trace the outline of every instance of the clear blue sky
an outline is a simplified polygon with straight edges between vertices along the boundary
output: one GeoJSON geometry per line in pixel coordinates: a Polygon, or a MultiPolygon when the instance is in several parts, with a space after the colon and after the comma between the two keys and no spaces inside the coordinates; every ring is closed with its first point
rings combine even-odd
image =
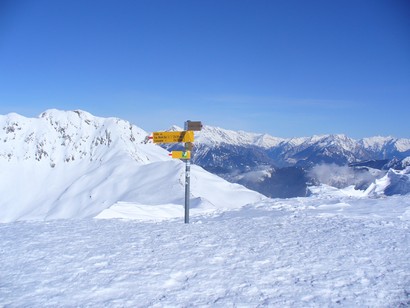
{"type": "Polygon", "coordinates": [[[206,124],[237,130],[265,133],[280,137],[295,137],[322,134],[344,133],[353,138],[381,135],[410,138],[410,0],[299,0],[192,0],[188,1],[170,0],[0,0],[0,114],[16,112],[26,116],[36,116],[46,109],[55,108],[67,110],[82,109],[99,116],[112,116],[124,118],[148,131],[163,130],[173,124],[182,125],[186,119],[201,120],[206,124]]]}

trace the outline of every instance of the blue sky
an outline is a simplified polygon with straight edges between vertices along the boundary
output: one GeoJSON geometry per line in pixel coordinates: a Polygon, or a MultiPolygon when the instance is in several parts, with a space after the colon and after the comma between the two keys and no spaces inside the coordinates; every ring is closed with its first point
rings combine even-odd
{"type": "Polygon", "coordinates": [[[182,126],[185,120],[201,120],[205,124],[231,129],[265,133],[280,137],[292,137],[344,133],[353,138],[381,135],[410,138],[410,2],[405,0],[335,0],[331,1],[259,0],[189,0],[101,0],[97,1],[63,0],[0,0],[0,114],[15,112],[32,117],[49,108],[69,110],[82,109],[98,116],[112,116],[124,118],[148,131],[163,130],[174,124],[182,126]]]}

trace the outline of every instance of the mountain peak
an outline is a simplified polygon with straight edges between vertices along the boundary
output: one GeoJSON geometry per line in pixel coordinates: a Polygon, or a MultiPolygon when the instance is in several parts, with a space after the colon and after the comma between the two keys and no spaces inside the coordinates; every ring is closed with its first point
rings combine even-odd
{"type": "Polygon", "coordinates": [[[197,142],[208,145],[214,145],[227,144],[239,146],[247,146],[251,145],[258,146],[264,148],[269,148],[274,146],[286,139],[274,137],[267,134],[263,134],[253,133],[241,131],[235,131],[212,126],[204,125],[202,130],[197,133],[197,142]]]}
{"type": "Polygon", "coordinates": [[[28,118],[15,114],[0,117],[0,138],[2,145],[0,152],[0,158],[11,160],[27,160],[48,161],[53,166],[58,163],[84,159],[98,160],[116,151],[128,153],[138,160],[145,160],[147,155],[140,155],[138,147],[148,133],[126,121],[115,118],[99,118],[83,110],[65,111],[54,109],[50,109],[40,114],[38,118],[28,118]]]}

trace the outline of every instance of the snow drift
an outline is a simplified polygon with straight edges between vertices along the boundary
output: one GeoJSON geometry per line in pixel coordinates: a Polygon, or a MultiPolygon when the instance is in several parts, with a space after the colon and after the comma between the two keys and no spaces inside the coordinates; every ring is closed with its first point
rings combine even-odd
{"type": "MultiPolygon", "coordinates": [[[[118,202],[127,202],[128,206],[138,205],[137,213],[141,213],[141,206],[155,218],[155,206],[166,204],[178,216],[183,216],[184,192],[184,163],[168,158],[168,152],[156,145],[143,142],[148,133],[124,120],[113,118],[100,118],[83,111],[70,111],[48,110],[36,118],[26,118],[16,114],[11,114],[0,117],[0,222],[8,222],[18,220],[45,220],[54,219],[94,217],[118,202]]],[[[192,166],[192,179],[191,190],[192,206],[199,211],[206,211],[237,207],[262,199],[262,195],[235,184],[231,184],[197,166],[192,166]]]]}

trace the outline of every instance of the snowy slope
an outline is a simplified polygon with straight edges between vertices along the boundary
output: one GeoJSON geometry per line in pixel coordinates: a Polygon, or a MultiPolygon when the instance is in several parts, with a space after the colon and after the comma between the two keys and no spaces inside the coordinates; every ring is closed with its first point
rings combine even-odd
{"type": "MultiPolygon", "coordinates": [[[[166,204],[182,217],[184,200],[184,164],[168,157],[168,152],[153,144],[145,144],[144,140],[148,133],[126,121],[114,118],[99,118],[83,111],[67,111],[49,110],[33,120],[14,114],[0,117],[0,222],[7,222],[17,220],[40,220],[93,217],[118,202],[126,202],[146,206],[152,206],[166,204]]],[[[262,196],[241,186],[229,183],[195,166],[192,169],[192,191],[193,207],[206,211],[235,206],[242,206],[250,202],[260,200],[262,196]]]]}
{"type": "Polygon", "coordinates": [[[410,149],[410,139],[400,139],[392,137],[375,136],[375,137],[364,138],[359,141],[365,148],[374,152],[381,152],[389,150],[395,150],[399,152],[408,152],[410,149]]]}
{"type": "Polygon", "coordinates": [[[367,188],[364,195],[373,196],[381,196],[388,195],[386,196],[395,195],[405,195],[410,193],[410,166],[405,169],[400,171],[390,169],[384,177],[378,179],[367,188]]]}
{"type": "Polygon", "coordinates": [[[191,224],[185,225],[180,219],[157,223],[117,220],[63,220],[46,222],[19,222],[0,225],[0,306],[11,307],[252,307],[408,307],[410,303],[410,200],[409,196],[374,199],[349,196],[349,192],[321,187],[313,197],[282,200],[269,200],[234,211],[225,212],[220,215],[203,215],[194,217],[191,224]]]}

